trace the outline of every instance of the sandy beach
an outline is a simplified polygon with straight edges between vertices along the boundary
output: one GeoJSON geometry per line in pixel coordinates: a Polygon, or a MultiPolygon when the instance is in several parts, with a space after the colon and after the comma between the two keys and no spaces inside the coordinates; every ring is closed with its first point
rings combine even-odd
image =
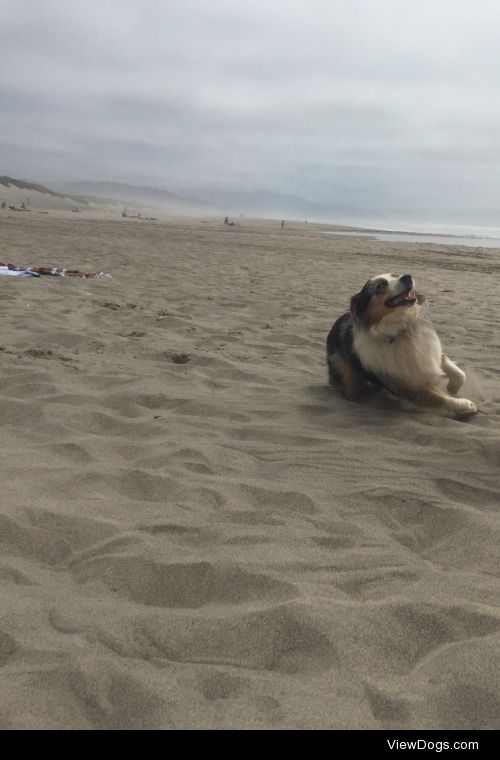
{"type": "Polygon", "coordinates": [[[47,265],[111,273],[110,279],[0,277],[0,370],[1,456],[5,472],[0,511],[0,576],[3,598],[0,625],[0,729],[500,729],[500,336],[499,250],[397,243],[324,235],[320,225],[243,220],[231,229],[214,220],[155,222],[79,215],[0,212],[0,261],[26,265],[47,265]],[[358,405],[344,401],[327,386],[323,342],[334,320],[369,276],[385,272],[412,272],[425,296],[445,350],[469,375],[463,395],[478,403],[481,413],[464,421],[403,409],[386,399],[358,405]]]}

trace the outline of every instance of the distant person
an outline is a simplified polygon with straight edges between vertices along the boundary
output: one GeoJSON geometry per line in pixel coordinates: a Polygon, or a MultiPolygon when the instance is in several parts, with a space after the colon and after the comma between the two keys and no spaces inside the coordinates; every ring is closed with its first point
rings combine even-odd
{"type": "Polygon", "coordinates": [[[1,209],[4,210],[6,209],[6,203],[4,200],[1,204],[1,209]]]}
{"type": "Polygon", "coordinates": [[[282,230],[285,226],[285,220],[281,220],[281,228],[282,230]]]}

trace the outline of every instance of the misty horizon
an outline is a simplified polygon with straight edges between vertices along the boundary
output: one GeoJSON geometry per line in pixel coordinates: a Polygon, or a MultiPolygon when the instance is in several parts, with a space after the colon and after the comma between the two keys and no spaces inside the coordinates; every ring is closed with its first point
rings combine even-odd
{"type": "Polygon", "coordinates": [[[119,182],[187,195],[214,191],[282,194],[302,198],[348,216],[428,222],[498,225],[500,105],[496,96],[500,55],[496,41],[500,8],[487,0],[381,2],[326,0],[271,2],[262,7],[247,1],[214,0],[209,6],[197,0],[175,3],[90,2],[80,7],[55,0],[48,4],[0,0],[4,65],[1,69],[0,173],[50,185],[83,181],[119,182]]]}

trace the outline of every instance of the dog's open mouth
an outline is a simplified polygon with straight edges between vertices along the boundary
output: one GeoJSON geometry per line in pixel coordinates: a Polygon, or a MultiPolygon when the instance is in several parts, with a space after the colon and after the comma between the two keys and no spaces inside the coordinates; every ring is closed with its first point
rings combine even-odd
{"type": "Polygon", "coordinates": [[[416,296],[415,292],[412,288],[408,288],[408,289],[397,295],[389,299],[385,302],[385,305],[390,308],[394,308],[400,306],[408,306],[413,305],[416,301],[416,296]]]}

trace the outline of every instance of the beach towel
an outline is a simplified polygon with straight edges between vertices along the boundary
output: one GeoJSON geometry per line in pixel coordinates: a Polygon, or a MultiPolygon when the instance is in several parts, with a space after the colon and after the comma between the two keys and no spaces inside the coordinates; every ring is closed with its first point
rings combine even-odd
{"type": "Polygon", "coordinates": [[[4,264],[0,262],[0,274],[14,276],[38,276],[42,275],[67,277],[92,278],[107,278],[112,275],[102,272],[84,272],[77,270],[55,267],[31,267],[17,266],[10,263],[4,264]]]}
{"type": "Polygon", "coordinates": [[[18,276],[22,277],[31,276],[38,277],[41,275],[33,271],[29,271],[24,269],[15,269],[17,270],[10,269],[6,266],[0,264],[0,276],[18,276]]]}

